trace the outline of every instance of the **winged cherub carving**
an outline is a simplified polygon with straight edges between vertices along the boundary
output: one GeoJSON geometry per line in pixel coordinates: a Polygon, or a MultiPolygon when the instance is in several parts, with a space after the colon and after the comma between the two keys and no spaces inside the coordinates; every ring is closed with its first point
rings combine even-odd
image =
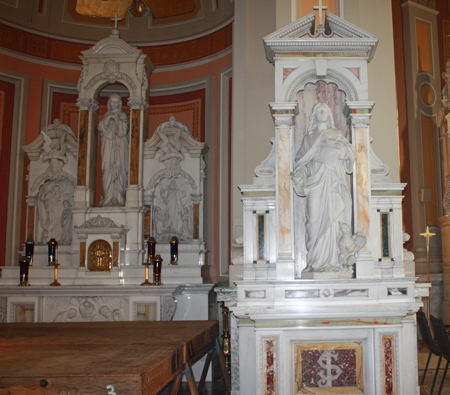
{"type": "Polygon", "coordinates": [[[43,149],[45,153],[42,157],[43,161],[49,161],[49,166],[48,171],[54,174],[56,179],[61,180],[65,174],[62,168],[66,162],[67,163],[68,159],[66,155],[66,147],[65,143],[66,131],[55,141],[51,141],[53,140],[43,131],[41,131],[42,136],[43,134],[44,140],[43,149]]]}

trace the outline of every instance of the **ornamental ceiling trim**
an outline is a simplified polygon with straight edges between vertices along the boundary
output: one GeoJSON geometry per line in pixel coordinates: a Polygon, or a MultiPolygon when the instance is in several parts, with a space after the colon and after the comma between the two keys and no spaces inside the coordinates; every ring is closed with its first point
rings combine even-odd
{"type": "MultiPolygon", "coordinates": [[[[89,50],[93,44],[88,44],[58,39],[33,33],[8,25],[4,23],[0,23],[0,47],[18,53],[36,58],[57,62],[75,65],[81,65],[81,61],[79,57],[82,51],[89,50]]],[[[232,22],[222,28],[207,35],[185,42],[163,45],[151,45],[137,46],[144,54],[148,55],[155,66],[165,66],[174,65],[192,62],[210,57],[232,47],[232,22]]]]}

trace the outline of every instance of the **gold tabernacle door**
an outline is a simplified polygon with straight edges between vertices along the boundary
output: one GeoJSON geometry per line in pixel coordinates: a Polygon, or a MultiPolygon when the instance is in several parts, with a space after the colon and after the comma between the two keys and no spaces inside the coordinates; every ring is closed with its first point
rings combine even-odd
{"type": "Polygon", "coordinates": [[[91,243],[88,250],[88,262],[87,269],[90,271],[107,271],[111,270],[112,260],[112,249],[110,244],[105,240],[99,239],[91,243]]]}

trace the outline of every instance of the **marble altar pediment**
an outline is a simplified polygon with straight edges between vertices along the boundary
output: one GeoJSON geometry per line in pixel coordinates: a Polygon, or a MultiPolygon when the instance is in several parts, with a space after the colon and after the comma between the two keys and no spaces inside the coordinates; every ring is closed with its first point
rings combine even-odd
{"type": "MultiPolygon", "coordinates": [[[[65,149],[71,153],[75,159],[77,155],[78,140],[72,130],[69,126],[61,123],[59,119],[55,119],[53,124],[46,126],[42,131],[52,140],[60,139],[64,133],[65,135],[65,149]]],[[[31,143],[22,147],[22,148],[27,154],[31,162],[39,160],[40,156],[44,151],[45,138],[43,133],[40,133],[36,139],[31,143]]]]}
{"type": "Polygon", "coordinates": [[[155,67],[147,55],[143,53],[140,49],[127,43],[119,37],[119,31],[114,28],[112,34],[108,37],[100,41],[88,50],[82,52],[80,58],[83,63],[82,72],[78,84],[78,89],[80,93],[79,101],[88,98],[93,98],[106,84],[120,83],[126,86],[130,93],[130,99],[144,98],[149,86],[148,81],[151,73],[155,67]]]}
{"type": "Polygon", "coordinates": [[[340,57],[359,57],[370,61],[373,57],[378,40],[375,36],[344,20],[331,13],[326,12],[325,34],[321,34],[313,35],[315,23],[315,14],[314,12],[306,16],[269,35],[264,38],[264,43],[267,59],[274,64],[274,57],[278,54],[288,54],[295,56],[294,54],[311,57],[318,53],[340,53],[340,57]]]}
{"type": "Polygon", "coordinates": [[[113,33],[108,37],[99,41],[99,42],[89,49],[81,52],[83,56],[80,58],[86,57],[86,58],[103,54],[106,55],[129,55],[137,57],[143,54],[142,50],[137,49],[137,47],[129,44],[120,38],[118,34],[113,33]]]}
{"type": "Polygon", "coordinates": [[[150,139],[145,142],[144,147],[144,159],[153,159],[160,148],[163,142],[159,133],[160,132],[169,137],[171,137],[179,133],[179,139],[181,144],[181,148],[186,150],[191,158],[198,158],[206,154],[208,150],[208,146],[204,143],[197,141],[192,135],[188,128],[183,123],[176,121],[176,117],[171,116],[169,121],[161,124],[150,139]]]}

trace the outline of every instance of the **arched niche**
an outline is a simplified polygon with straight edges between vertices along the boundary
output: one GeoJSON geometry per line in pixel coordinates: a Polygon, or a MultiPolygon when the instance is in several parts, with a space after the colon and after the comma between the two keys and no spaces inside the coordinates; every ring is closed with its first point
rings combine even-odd
{"type": "Polygon", "coordinates": [[[302,85],[302,89],[297,90],[296,94],[292,96],[292,102],[298,102],[298,114],[296,118],[294,140],[294,156],[300,147],[303,137],[306,133],[309,123],[309,119],[313,106],[319,103],[324,103],[328,105],[332,111],[335,125],[351,142],[351,136],[349,130],[347,118],[345,114],[346,102],[348,96],[347,92],[334,82],[328,82],[322,79],[312,82],[308,82],[302,85]]]}
{"type": "Polygon", "coordinates": [[[115,84],[122,84],[130,94],[127,102],[130,109],[130,128],[129,132],[130,154],[126,199],[126,205],[132,207],[139,207],[143,205],[142,187],[142,149],[141,145],[143,132],[147,127],[144,111],[148,108],[149,84],[150,75],[154,67],[147,55],[140,50],[120,39],[118,30],[114,29],[109,37],[102,40],[88,50],[82,52],[81,59],[83,63],[81,75],[78,84],[79,97],[76,103],[80,110],[79,133],[77,191],[75,195],[75,200],[78,207],[93,207],[95,203],[95,192],[97,181],[96,159],[97,155],[97,133],[99,102],[99,94],[105,87],[115,84]]]}
{"type": "Polygon", "coordinates": [[[130,122],[131,118],[131,110],[128,104],[128,100],[130,96],[130,92],[126,86],[120,83],[111,84],[107,83],[102,85],[96,94],[96,99],[99,104],[99,108],[97,114],[97,121],[93,131],[94,137],[93,139],[96,145],[95,165],[93,162],[95,169],[95,186],[93,206],[96,207],[100,207],[101,200],[104,195],[102,160],[102,138],[98,126],[108,111],[108,102],[111,95],[116,94],[120,96],[122,107],[122,111],[127,114],[129,126],[128,127],[128,147],[130,142],[131,128],[130,122]]]}
{"type": "MultiPolygon", "coordinates": [[[[316,78],[312,81],[305,78],[303,81],[298,80],[296,86],[302,88],[291,91],[291,95],[289,99],[293,102],[298,102],[298,113],[295,120],[295,126],[292,153],[292,157],[295,157],[301,146],[303,139],[307,132],[313,107],[319,103],[323,103],[327,104],[333,115],[335,127],[341,130],[344,135],[351,142],[351,133],[346,114],[347,100],[349,96],[353,99],[357,92],[344,85],[344,87],[336,82],[328,79],[318,79],[316,78]]],[[[306,265],[306,259],[307,251],[305,242],[306,238],[305,234],[306,222],[305,211],[306,213],[306,200],[295,194],[293,196],[293,209],[296,220],[294,227],[294,250],[296,266],[295,269],[295,278],[301,278],[301,274],[306,265]]],[[[347,176],[347,184],[352,194],[353,202],[356,200],[353,174],[347,176]]]]}
{"type": "MultiPolygon", "coordinates": [[[[359,94],[357,89],[349,77],[333,69],[328,69],[325,77],[321,78],[320,80],[328,84],[332,83],[338,86],[346,95],[347,100],[354,101],[360,100],[359,94]]],[[[298,92],[304,90],[306,85],[310,83],[315,83],[317,80],[316,70],[308,70],[297,77],[290,85],[286,92],[286,102],[291,102],[295,101],[298,92]]],[[[347,72],[351,75],[350,71],[347,72]]]]}

